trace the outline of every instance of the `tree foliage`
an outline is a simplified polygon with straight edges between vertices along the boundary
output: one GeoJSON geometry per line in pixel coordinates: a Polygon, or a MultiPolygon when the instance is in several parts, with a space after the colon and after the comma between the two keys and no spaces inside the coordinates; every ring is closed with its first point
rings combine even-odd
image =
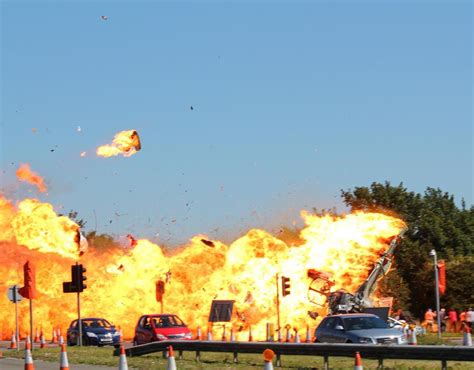
{"type": "Polygon", "coordinates": [[[433,249],[437,252],[438,259],[447,259],[447,275],[448,287],[446,295],[442,297],[442,304],[458,307],[473,304],[472,259],[474,252],[474,206],[467,209],[463,200],[461,207],[457,207],[453,196],[439,189],[428,187],[423,195],[408,190],[401,184],[393,187],[388,181],[383,184],[373,182],[370,187],[357,187],[353,190],[341,191],[344,202],[353,211],[359,210],[381,212],[402,218],[407,223],[409,228],[402,242],[395,252],[399,275],[407,285],[411,298],[406,304],[411,306],[413,312],[419,316],[427,307],[434,307],[433,261],[428,252],[433,249]],[[460,284],[464,284],[464,289],[459,288],[460,284]]]}

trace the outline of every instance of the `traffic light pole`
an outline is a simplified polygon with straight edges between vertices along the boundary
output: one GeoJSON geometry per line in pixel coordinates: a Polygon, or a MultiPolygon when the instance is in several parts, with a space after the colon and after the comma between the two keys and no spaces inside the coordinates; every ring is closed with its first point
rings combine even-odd
{"type": "MultiPolygon", "coordinates": [[[[77,295],[77,308],[78,314],[79,338],[78,345],[81,346],[82,346],[82,323],[80,311],[80,293],[78,290],[77,295]]],[[[76,271],[79,271],[79,265],[77,261],[76,263],[76,267],[77,265],[76,271]]]]}
{"type": "Polygon", "coordinates": [[[278,279],[279,281],[278,272],[276,275],[276,290],[277,294],[276,298],[277,308],[277,326],[278,338],[281,338],[280,316],[280,305],[279,292],[279,288],[278,279]]]}

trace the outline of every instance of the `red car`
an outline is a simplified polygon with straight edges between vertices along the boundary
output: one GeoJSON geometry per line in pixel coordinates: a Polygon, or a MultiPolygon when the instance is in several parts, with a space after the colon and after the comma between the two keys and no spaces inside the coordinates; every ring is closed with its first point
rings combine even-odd
{"type": "Polygon", "coordinates": [[[171,314],[148,314],[140,317],[135,329],[135,335],[132,343],[135,345],[171,339],[172,340],[188,340],[192,339],[192,333],[186,325],[177,315],[171,314]]]}

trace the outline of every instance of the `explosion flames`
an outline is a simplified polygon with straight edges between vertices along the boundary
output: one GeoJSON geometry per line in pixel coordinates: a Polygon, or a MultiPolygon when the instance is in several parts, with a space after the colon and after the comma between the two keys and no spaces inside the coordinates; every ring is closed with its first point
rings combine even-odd
{"type": "MultiPolygon", "coordinates": [[[[131,338],[138,318],[142,313],[159,313],[160,307],[155,298],[155,283],[159,280],[167,281],[163,300],[165,312],[176,313],[194,330],[199,326],[206,327],[212,299],[235,299],[233,324],[237,331],[251,325],[255,337],[263,340],[266,322],[276,322],[275,293],[275,274],[279,273],[291,278],[291,294],[281,300],[282,325],[303,328],[310,322],[307,311],[316,309],[307,301],[307,290],[310,280],[306,275],[308,269],[313,268],[330,273],[335,281],[334,289],[343,288],[353,292],[368,275],[373,264],[387,247],[386,240],[397,234],[404,225],[401,220],[377,213],[356,213],[341,217],[325,216],[321,217],[302,212],[302,216],[306,225],[300,236],[300,245],[290,245],[263,230],[255,229],[228,245],[201,235],[195,237],[185,246],[171,255],[148,240],[137,239],[134,247],[121,248],[113,247],[100,251],[93,248],[79,259],[87,267],[88,287],[82,294],[81,308],[83,316],[105,317],[123,328],[125,337],[131,338]]],[[[49,333],[54,325],[64,328],[76,317],[75,294],[62,294],[62,281],[70,281],[70,266],[78,258],[76,238],[78,226],[66,217],[55,215],[51,205],[27,198],[16,207],[0,195],[0,292],[5,292],[8,286],[22,283],[22,265],[28,258],[36,264],[38,297],[34,304],[35,322],[49,333]]],[[[5,294],[0,294],[0,329],[6,337],[14,329],[14,305],[8,301],[5,294]]],[[[28,305],[25,300],[19,303],[22,333],[28,330],[28,305]]],[[[247,334],[242,330],[241,339],[247,334]]]]}
{"type": "Polygon", "coordinates": [[[121,154],[126,157],[128,157],[134,154],[141,149],[141,144],[139,136],[136,130],[130,130],[128,131],[122,131],[116,134],[113,140],[112,144],[105,145],[98,147],[96,153],[98,156],[107,157],[115,156],[121,154]]]}
{"type": "Polygon", "coordinates": [[[47,188],[42,177],[36,173],[32,171],[29,165],[30,164],[21,164],[17,171],[16,170],[16,175],[19,180],[22,181],[29,183],[36,186],[40,192],[46,192],[47,188]]]}

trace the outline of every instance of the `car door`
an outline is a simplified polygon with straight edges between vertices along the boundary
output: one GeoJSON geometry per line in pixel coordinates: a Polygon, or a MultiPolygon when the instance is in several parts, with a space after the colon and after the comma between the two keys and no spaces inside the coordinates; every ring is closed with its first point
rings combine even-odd
{"type": "Polygon", "coordinates": [[[340,327],[344,328],[343,322],[341,318],[339,317],[338,317],[334,319],[332,335],[333,337],[333,342],[338,343],[343,343],[347,342],[347,334],[345,330],[336,329],[336,327],[340,327]]]}
{"type": "Polygon", "coordinates": [[[139,321],[136,331],[136,339],[138,343],[139,344],[148,343],[150,342],[152,337],[150,319],[148,316],[143,316],[139,321]]]}
{"type": "Polygon", "coordinates": [[[78,341],[77,336],[78,338],[77,329],[77,320],[74,320],[71,324],[69,328],[69,336],[71,344],[78,344],[78,341]]]}
{"type": "Polygon", "coordinates": [[[321,323],[317,330],[317,340],[320,342],[332,342],[333,338],[332,337],[332,329],[331,329],[334,323],[335,319],[335,318],[331,317],[327,317],[321,323]]]}

